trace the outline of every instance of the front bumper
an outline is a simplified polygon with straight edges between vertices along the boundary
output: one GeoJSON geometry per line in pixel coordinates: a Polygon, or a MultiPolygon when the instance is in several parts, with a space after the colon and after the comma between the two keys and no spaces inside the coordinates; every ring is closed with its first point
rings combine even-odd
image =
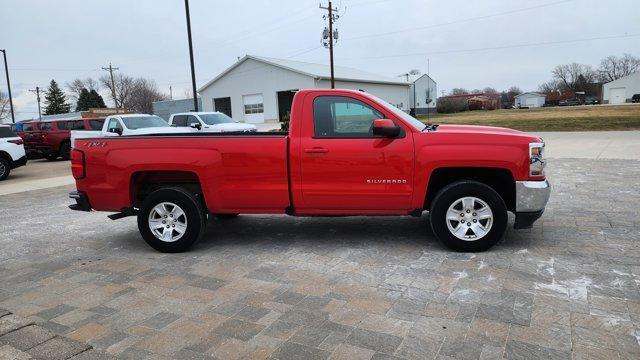
{"type": "Polygon", "coordinates": [[[69,208],[73,210],[80,211],[91,211],[91,208],[87,194],[81,191],[74,191],[69,193],[69,197],[75,200],[76,204],[69,205],[69,208]]]}
{"type": "Polygon", "coordinates": [[[541,217],[550,196],[551,188],[549,181],[545,180],[543,181],[516,181],[516,207],[515,211],[516,219],[514,224],[514,228],[519,229],[524,229],[531,228],[534,222],[541,217]]]}

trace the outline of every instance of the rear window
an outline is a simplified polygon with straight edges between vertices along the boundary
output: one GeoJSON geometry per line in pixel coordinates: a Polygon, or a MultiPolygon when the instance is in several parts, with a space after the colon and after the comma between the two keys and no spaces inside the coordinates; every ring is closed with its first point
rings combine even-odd
{"type": "Polygon", "coordinates": [[[93,130],[100,130],[103,128],[104,120],[105,119],[98,119],[96,120],[91,120],[89,121],[90,127],[93,130]]]}
{"type": "Polygon", "coordinates": [[[10,129],[12,128],[5,126],[1,126],[0,129],[0,138],[5,138],[14,137],[18,136],[10,129]]]}

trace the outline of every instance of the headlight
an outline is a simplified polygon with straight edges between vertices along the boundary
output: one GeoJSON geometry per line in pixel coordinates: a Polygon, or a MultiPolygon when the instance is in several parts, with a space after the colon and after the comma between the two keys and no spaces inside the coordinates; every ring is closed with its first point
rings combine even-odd
{"type": "Polygon", "coordinates": [[[546,164],[546,160],[544,158],[544,149],[545,145],[543,141],[539,143],[529,143],[529,162],[530,166],[529,175],[532,176],[544,176],[544,169],[546,164]]]}

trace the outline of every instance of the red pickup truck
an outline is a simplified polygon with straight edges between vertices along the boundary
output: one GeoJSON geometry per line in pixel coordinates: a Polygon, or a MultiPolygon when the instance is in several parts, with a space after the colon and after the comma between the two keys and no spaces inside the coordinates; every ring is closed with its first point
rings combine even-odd
{"type": "Polygon", "coordinates": [[[74,210],[118,212],[109,216],[112,220],[136,214],[141,235],[150,246],[162,252],[182,252],[202,236],[208,215],[231,217],[240,214],[282,214],[301,216],[392,215],[419,217],[427,209],[433,232],[446,246],[458,251],[481,251],[489,248],[501,239],[507,227],[508,211],[515,213],[515,228],[528,228],[541,216],[551,192],[544,174],[544,144],[540,138],[510,129],[459,125],[426,125],[384,101],[364,92],[347,90],[314,90],[298,90],[293,99],[289,133],[185,133],[78,139],[71,153],[71,164],[77,187],[69,196],[77,202],[69,207],[74,210]]]}

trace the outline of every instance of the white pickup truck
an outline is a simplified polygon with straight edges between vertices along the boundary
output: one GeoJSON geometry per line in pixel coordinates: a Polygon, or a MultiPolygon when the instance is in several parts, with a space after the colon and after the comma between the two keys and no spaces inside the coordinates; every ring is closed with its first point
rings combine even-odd
{"type": "Polygon", "coordinates": [[[71,146],[73,149],[76,139],[87,138],[94,138],[114,136],[136,135],[159,134],[186,132],[192,132],[195,130],[188,129],[180,130],[170,126],[165,120],[155,115],[141,114],[122,114],[109,116],[105,119],[102,130],[96,131],[71,131],[71,146]]]}
{"type": "Polygon", "coordinates": [[[179,128],[184,127],[194,129],[197,131],[208,132],[254,132],[258,130],[255,125],[240,123],[235,121],[224,113],[218,112],[188,112],[184,113],[179,113],[171,115],[168,125],[179,128]]]}

